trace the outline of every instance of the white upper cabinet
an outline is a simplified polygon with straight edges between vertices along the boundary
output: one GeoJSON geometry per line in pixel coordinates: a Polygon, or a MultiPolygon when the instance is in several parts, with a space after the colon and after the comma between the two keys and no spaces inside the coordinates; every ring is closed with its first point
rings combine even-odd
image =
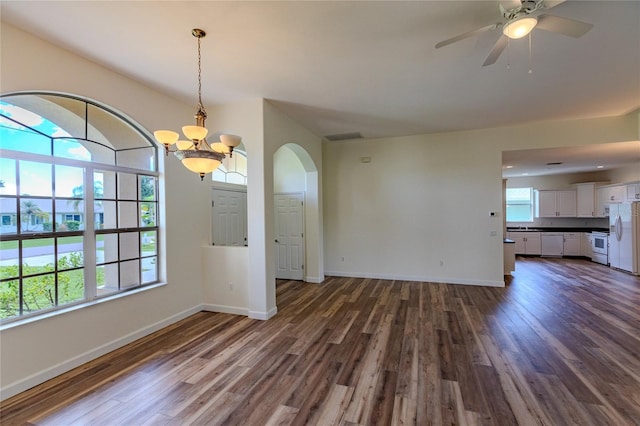
{"type": "Polygon", "coordinates": [[[577,196],[577,217],[599,217],[598,206],[596,196],[596,188],[606,183],[602,182],[589,182],[587,183],[582,183],[576,184],[577,196]]]}
{"type": "Polygon", "coordinates": [[[536,192],[536,217],[577,217],[577,194],[576,190],[541,190],[536,192]]]}
{"type": "Polygon", "coordinates": [[[608,205],[612,203],[620,203],[625,201],[626,197],[626,186],[608,186],[602,187],[596,189],[597,209],[597,217],[609,217],[609,209],[608,205]]]}
{"type": "Polygon", "coordinates": [[[629,202],[636,201],[640,201],[640,183],[636,183],[634,184],[630,184],[626,185],[626,201],[629,202]]]}

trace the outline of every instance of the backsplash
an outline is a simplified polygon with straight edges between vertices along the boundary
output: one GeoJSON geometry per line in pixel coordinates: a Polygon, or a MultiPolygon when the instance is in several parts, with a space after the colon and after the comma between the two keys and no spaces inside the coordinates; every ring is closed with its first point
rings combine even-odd
{"type": "Polygon", "coordinates": [[[533,222],[507,222],[507,228],[516,227],[527,227],[531,228],[542,227],[548,227],[569,228],[573,227],[578,228],[592,227],[595,228],[608,228],[609,224],[608,218],[535,218],[533,222]]]}

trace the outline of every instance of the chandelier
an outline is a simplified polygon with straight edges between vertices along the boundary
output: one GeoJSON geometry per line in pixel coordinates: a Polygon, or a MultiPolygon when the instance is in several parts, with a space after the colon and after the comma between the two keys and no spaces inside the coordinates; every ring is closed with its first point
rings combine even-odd
{"type": "Polygon", "coordinates": [[[205,174],[213,172],[220,164],[227,153],[231,158],[234,148],[240,144],[241,140],[239,136],[228,134],[220,134],[220,141],[210,145],[206,140],[208,129],[204,126],[207,115],[201,97],[201,39],[206,36],[205,31],[196,28],[192,30],[192,35],[197,38],[198,56],[198,109],[195,115],[196,124],[183,126],[182,131],[187,140],[179,140],[180,135],[176,132],[168,130],[158,130],[154,132],[155,139],[164,145],[166,156],[172,151],[186,168],[193,172],[198,173],[201,179],[204,179],[205,174]],[[175,144],[175,151],[170,150],[175,144]]]}

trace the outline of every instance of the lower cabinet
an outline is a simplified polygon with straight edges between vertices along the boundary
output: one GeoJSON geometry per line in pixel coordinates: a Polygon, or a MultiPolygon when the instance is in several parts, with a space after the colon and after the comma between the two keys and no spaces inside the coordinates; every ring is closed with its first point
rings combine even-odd
{"type": "Polygon", "coordinates": [[[541,245],[540,232],[508,232],[507,234],[509,239],[513,240],[515,243],[515,253],[518,254],[541,255],[541,245]]]}
{"type": "Polygon", "coordinates": [[[581,233],[570,233],[564,232],[563,256],[581,256],[581,233]]]}
{"type": "Polygon", "coordinates": [[[591,232],[586,232],[581,234],[581,251],[580,255],[586,257],[590,259],[592,259],[593,255],[592,242],[592,236],[591,232]]]}

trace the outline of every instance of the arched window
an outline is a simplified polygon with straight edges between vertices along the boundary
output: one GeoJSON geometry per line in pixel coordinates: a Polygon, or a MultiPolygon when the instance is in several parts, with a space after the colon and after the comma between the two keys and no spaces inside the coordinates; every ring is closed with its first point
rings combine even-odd
{"type": "Polygon", "coordinates": [[[219,167],[212,173],[212,180],[215,182],[219,182],[247,186],[247,157],[245,152],[237,149],[232,152],[232,157],[226,156],[219,167]]]}
{"type": "Polygon", "coordinates": [[[158,229],[158,182],[156,146],[140,127],[125,117],[91,101],[72,96],[46,93],[21,93],[1,96],[0,103],[0,320],[5,322],[39,314],[158,282],[159,274],[158,229]]]}

